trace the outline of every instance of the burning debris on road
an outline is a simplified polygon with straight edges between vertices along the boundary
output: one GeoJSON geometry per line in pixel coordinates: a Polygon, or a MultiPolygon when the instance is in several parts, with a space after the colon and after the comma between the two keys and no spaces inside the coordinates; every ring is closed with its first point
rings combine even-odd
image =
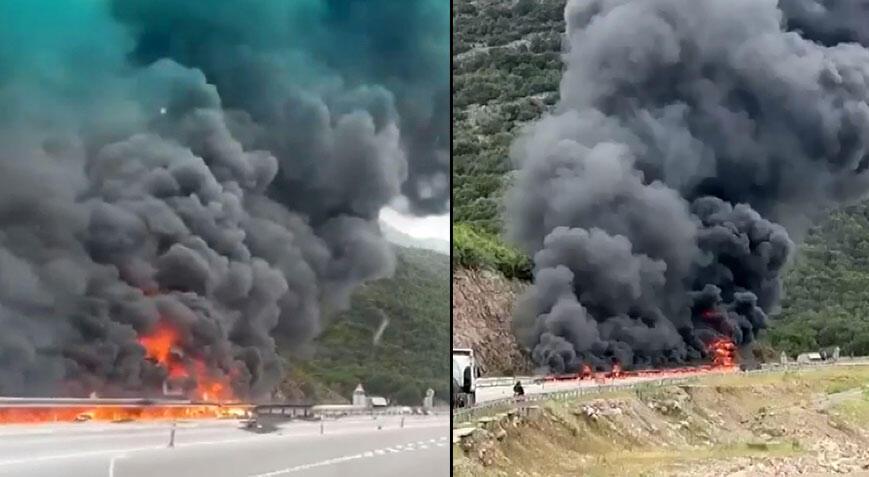
{"type": "Polygon", "coordinates": [[[0,332],[0,396],[159,396],[167,378],[185,390],[191,399],[228,400],[268,396],[282,376],[276,342],[288,356],[303,355],[324,324],[322,315],[345,307],[354,288],[393,273],[393,252],[381,235],[377,216],[389,203],[409,214],[442,213],[449,198],[448,3],[440,0],[343,2],[327,0],[298,2],[248,1],[241,15],[236,1],[183,2],[156,0],[77,1],[13,0],[0,3],[0,15],[17,26],[0,30],[0,332]]]}
{"type": "Polygon", "coordinates": [[[158,404],[135,406],[77,406],[5,407],[0,406],[0,424],[31,424],[55,422],[82,422],[91,421],[114,422],[137,421],[164,421],[206,419],[239,419],[247,417],[251,406],[242,404],[229,405],[207,404],[191,404],[164,405],[158,404]]]}
{"type": "Polygon", "coordinates": [[[675,366],[703,361],[728,366],[734,362],[729,347],[745,348],[767,324],[767,314],[776,313],[781,293],[780,274],[801,234],[825,208],[864,198],[869,186],[869,53],[859,29],[869,21],[869,10],[844,2],[817,0],[570,0],[566,6],[567,39],[559,103],[553,112],[529,127],[514,146],[512,154],[520,168],[508,205],[509,229],[515,241],[534,257],[535,284],[518,304],[513,323],[518,337],[544,372],[576,372],[586,365],[609,369],[615,362],[628,369],[675,366]],[[833,21],[849,14],[853,22],[833,21]]]}
{"type": "Polygon", "coordinates": [[[736,347],[728,337],[719,337],[712,341],[707,348],[707,354],[712,356],[711,362],[704,364],[696,364],[689,366],[674,366],[625,370],[618,361],[613,361],[606,371],[595,371],[588,363],[583,363],[578,372],[569,373],[549,374],[540,378],[544,381],[556,381],[593,380],[599,384],[604,384],[618,380],[630,380],[636,378],[654,378],[661,379],[677,377],[699,376],[708,373],[730,373],[738,370],[737,364],[736,347]]]}

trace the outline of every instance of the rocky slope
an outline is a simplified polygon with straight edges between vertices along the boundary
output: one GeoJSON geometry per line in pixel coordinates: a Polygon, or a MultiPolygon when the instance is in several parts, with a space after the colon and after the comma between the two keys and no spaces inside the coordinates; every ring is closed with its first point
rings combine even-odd
{"type": "Polygon", "coordinates": [[[455,267],[452,280],[453,286],[452,308],[453,312],[453,347],[474,348],[480,361],[482,371],[484,375],[499,375],[522,374],[531,370],[531,363],[522,353],[510,326],[513,308],[516,298],[526,285],[516,281],[508,280],[498,273],[486,271],[476,271],[455,267]]]}

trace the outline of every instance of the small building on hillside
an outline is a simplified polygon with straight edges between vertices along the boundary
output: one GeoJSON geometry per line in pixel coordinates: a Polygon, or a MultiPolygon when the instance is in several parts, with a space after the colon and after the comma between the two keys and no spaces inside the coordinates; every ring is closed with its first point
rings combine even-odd
{"type": "Polygon", "coordinates": [[[368,403],[364,388],[360,382],[355,389],[352,396],[352,405],[358,407],[367,407],[368,403]]]}

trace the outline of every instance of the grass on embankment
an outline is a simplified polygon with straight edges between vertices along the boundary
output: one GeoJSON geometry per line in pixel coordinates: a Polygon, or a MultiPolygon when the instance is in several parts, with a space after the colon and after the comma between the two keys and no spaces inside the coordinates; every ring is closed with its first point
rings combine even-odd
{"type": "Polygon", "coordinates": [[[464,452],[458,448],[454,454],[454,476],[651,476],[723,462],[762,458],[784,459],[811,453],[810,446],[823,437],[853,442],[862,439],[859,429],[866,429],[869,422],[869,392],[862,387],[869,386],[869,366],[843,366],[757,375],[738,374],[706,377],[696,384],[583,397],[575,401],[546,403],[539,418],[506,428],[506,436],[501,440],[492,439],[464,452]]]}

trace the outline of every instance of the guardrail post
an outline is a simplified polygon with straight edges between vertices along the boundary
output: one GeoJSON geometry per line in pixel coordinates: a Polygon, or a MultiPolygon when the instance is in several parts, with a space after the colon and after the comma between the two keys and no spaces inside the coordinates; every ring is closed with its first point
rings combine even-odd
{"type": "Polygon", "coordinates": [[[321,435],[324,434],[324,416],[321,415],[320,418],[320,433],[321,435]]]}
{"type": "Polygon", "coordinates": [[[403,415],[401,418],[400,424],[400,428],[404,428],[405,421],[405,417],[403,415]]]}
{"type": "Polygon", "coordinates": [[[175,444],[176,422],[173,420],[171,424],[170,431],[170,438],[168,446],[170,448],[174,448],[175,444]]]}

